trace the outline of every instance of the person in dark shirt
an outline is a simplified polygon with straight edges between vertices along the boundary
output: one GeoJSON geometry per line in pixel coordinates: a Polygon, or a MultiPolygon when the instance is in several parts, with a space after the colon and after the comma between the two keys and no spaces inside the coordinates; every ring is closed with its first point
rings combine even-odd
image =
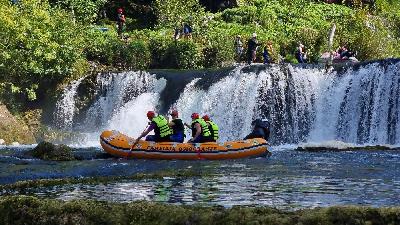
{"type": "Polygon", "coordinates": [[[173,133],[170,138],[172,139],[170,141],[183,143],[185,135],[184,132],[184,126],[182,120],[179,118],[178,117],[179,115],[177,110],[173,110],[171,113],[172,121],[170,121],[168,125],[170,126],[173,131],[173,133]]]}
{"type": "Polygon", "coordinates": [[[351,57],[354,57],[357,53],[352,51],[348,49],[347,45],[344,45],[340,47],[339,48],[337,51],[338,55],[339,53],[340,59],[347,59],[351,57]]]}
{"type": "Polygon", "coordinates": [[[187,23],[184,23],[183,26],[183,33],[185,38],[187,39],[191,39],[192,37],[192,30],[191,26],[187,23]]]}
{"type": "Polygon", "coordinates": [[[265,119],[261,120],[262,119],[257,119],[251,123],[254,127],[253,126],[253,131],[243,139],[247,140],[246,139],[258,138],[262,138],[268,141],[270,134],[270,123],[269,121],[265,119]]]}
{"type": "Polygon", "coordinates": [[[259,45],[257,39],[257,34],[255,33],[253,33],[251,38],[248,40],[247,53],[248,62],[249,66],[252,62],[254,62],[256,58],[256,53],[258,45],[259,45]]]}
{"type": "Polygon", "coordinates": [[[118,31],[118,35],[121,36],[123,31],[126,20],[124,14],[123,15],[123,10],[124,9],[121,8],[117,9],[117,23],[118,31]]]}
{"type": "Polygon", "coordinates": [[[295,54],[296,60],[297,58],[298,63],[307,63],[306,57],[307,59],[307,54],[308,53],[304,52],[304,45],[300,43],[296,50],[295,54]]]}
{"type": "Polygon", "coordinates": [[[271,55],[273,51],[272,42],[270,41],[268,41],[266,46],[264,48],[263,56],[264,60],[264,64],[267,64],[272,62],[272,60],[271,55]]]}

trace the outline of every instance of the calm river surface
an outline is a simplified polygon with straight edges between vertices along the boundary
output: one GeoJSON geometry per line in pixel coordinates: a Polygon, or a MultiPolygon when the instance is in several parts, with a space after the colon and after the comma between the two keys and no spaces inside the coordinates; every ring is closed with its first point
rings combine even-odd
{"type": "Polygon", "coordinates": [[[86,177],[126,175],[133,175],[137,173],[155,173],[165,170],[188,170],[205,175],[198,177],[165,177],[161,179],[127,180],[119,180],[105,184],[81,184],[65,185],[42,188],[33,188],[26,190],[22,193],[15,191],[0,192],[1,195],[16,194],[23,194],[67,200],[78,199],[91,199],[120,202],[128,202],[138,200],[145,200],[178,204],[192,204],[221,205],[228,207],[235,205],[264,205],[288,210],[338,205],[393,206],[400,206],[400,151],[356,151],[334,152],[300,152],[289,148],[281,147],[272,148],[272,157],[264,158],[218,161],[174,161],[130,160],[99,157],[101,153],[101,148],[91,148],[75,149],[75,155],[79,155],[83,160],[67,162],[55,162],[39,160],[24,156],[24,152],[32,147],[2,147],[0,151],[0,184],[8,184],[23,180],[80,177],[86,177]]]}

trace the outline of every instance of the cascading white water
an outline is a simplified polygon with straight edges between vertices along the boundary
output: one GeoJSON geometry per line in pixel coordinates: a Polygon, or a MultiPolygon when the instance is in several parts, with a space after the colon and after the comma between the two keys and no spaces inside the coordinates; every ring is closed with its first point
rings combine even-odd
{"type": "Polygon", "coordinates": [[[221,140],[225,141],[232,138],[242,137],[249,132],[253,115],[253,110],[256,104],[254,98],[257,94],[257,86],[258,80],[256,74],[252,73],[244,75],[240,73],[240,69],[236,69],[231,75],[212,85],[207,91],[199,89],[195,87],[196,79],[187,86],[176,104],[176,108],[180,111],[183,119],[189,123],[192,112],[197,112],[202,115],[207,114],[222,128],[220,131],[221,140]]]}
{"type": "Polygon", "coordinates": [[[339,76],[334,76],[331,80],[331,84],[326,88],[324,88],[324,93],[317,103],[316,119],[309,140],[317,141],[334,139],[352,143],[385,144],[400,144],[400,135],[399,131],[400,115],[399,109],[400,103],[400,62],[394,64],[382,65],[378,63],[369,64],[355,71],[350,69],[345,73],[339,76]]]}
{"type": "Polygon", "coordinates": [[[114,73],[100,74],[97,81],[101,86],[101,95],[93,105],[89,109],[86,114],[85,119],[79,130],[89,133],[85,145],[98,145],[98,139],[99,133],[103,130],[107,130],[111,129],[120,131],[130,136],[137,137],[143,130],[147,124],[146,112],[155,109],[159,101],[159,96],[166,84],[166,80],[162,78],[156,80],[156,76],[145,72],[128,72],[124,73],[114,73]]]}
{"type": "MultiPolygon", "coordinates": [[[[332,72],[327,73],[324,69],[316,67],[303,68],[289,65],[281,65],[238,67],[230,71],[217,81],[212,82],[213,74],[193,77],[180,93],[177,92],[179,98],[165,109],[177,109],[185,122],[190,122],[190,115],[194,112],[209,115],[220,127],[221,141],[241,139],[251,131],[251,121],[257,118],[268,118],[272,124],[271,142],[277,144],[307,142],[319,142],[335,140],[353,143],[388,144],[400,144],[400,76],[399,72],[400,62],[391,63],[383,61],[349,69],[342,73],[332,72]]],[[[146,127],[147,119],[145,115],[147,110],[157,109],[163,96],[171,96],[161,92],[167,84],[166,80],[144,72],[129,72],[120,74],[103,74],[98,77],[98,82],[102,84],[103,94],[90,108],[83,124],[87,131],[94,132],[98,136],[102,129],[115,129],[135,137],[146,127]]],[[[171,79],[181,79],[177,76],[171,79]]]]}
{"type": "MultiPolygon", "coordinates": [[[[312,96],[318,91],[318,85],[324,74],[323,70],[306,70],[299,70],[289,67],[293,77],[288,79],[288,73],[286,73],[278,66],[273,66],[261,71],[257,74],[253,72],[243,73],[242,68],[237,68],[228,76],[216,83],[211,85],[207,90],[199,90],[195,85],[197,80],[193,80],[186,88],[177,102],[176,106],[183,116],[183,119],[189,121],[192,112],[197,112],[201,114],[208,114],[221,128],[220,135],[222,141],[244,138],[251,130],[251,122],[256,118],[262,117],[270,119],[273,123],[282,117],[285,120],[289,120],[289,116],[293,122],[291,127],[293,136],[300,136],[302,127],[299,123],[310,123],[304,119],[305,111],[312,109],[311,100],[312,96]],[[284,100],[286,94],[293,94],[298,107],[292,108],[289,101],[284,100]],[[286,93],[290,85],[294,93],[286,93]],[[266,106],[270,108],[269,110],[262,109],[260,106],[266,106]],[[265,115],[265,111],[269,111],[268,115],[265,115]]],[[[284,122],[280,125],[288,127],[289,123],[284,122]]],[[[275,129],[283,132],[283,135],[288,134],[282,129],[275,129]]]]}
{"type": "Polygon", "coordinates": [[[63,93],[61,98],[56,104],[56,109],[53,115],[53,120],[57,128],[63,129],[66,130],[72,130],[73,120],[76,110],[75,101],[75,97],[77,93],[77,90],[82,81],[85,77],[83,77],[73,82],[70,85],[65,88],[64,87],[63,93]]]}

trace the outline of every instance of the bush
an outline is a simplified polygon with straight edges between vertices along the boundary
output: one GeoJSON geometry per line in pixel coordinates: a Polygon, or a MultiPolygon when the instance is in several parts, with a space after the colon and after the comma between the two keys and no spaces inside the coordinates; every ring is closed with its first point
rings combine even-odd
{"type": "Polygon", "coordinates": [[[224,10],[222,14],[222,17],[225,22],[229,23],[250,24],[256,22],[256,21],[258,17],[258,12],[257,7],[253,6],[244,6],[244,7],[229,9],[224,10]]]}
{"type": "Polygon", "coordinates": [[[145,69],[149,67],[151,58],[149,48],[147,43],[141,40],[134,40],[129,43],[127,47],[124,56],[125,54],[126,67],[130,68],[139,69],[145,69]]]}
{"type": "Polygon", "coordinates": [[[13,5],[8,1],[0,1],[0,14],[0,39],[4,42],[0,47],[0,83],[10,83],[27,96],[27,99],[32,100],[36,99],[37,90],[48,89],[48,85],[54,84],[62,80],[76,71],[74,67],[78,61],[83,59],[82,50],[84,43],[84,37],[80,32],[85,29],[81,25],[74,23],[72,16],[64,11],[50,8],[47,2],[35,0],[21,2],[17,5],[13,5]]]}
{"type": "Polygon", "coordinates": [[[193,69],[200,68],[203,61],[202,55],[201,53],[201,49],[196,43],[191,40],[182,40],[175,43],[170,44],[166,52],[165,65],[168,65],[168,68],[185,69],[193,69]]]}
{"type": "Polygon", "coordinates": [[[192,28],[196,28],[201,26],[205,13],[204,8],[200,5],[198,0],[186,0],[184,3],[180,0],[155,0],[155,8],[157,19],[158,25],[161,27],[172,28],[176,26],[180,26],[182,22],[186,22],[191,24],[192,28]]]}
{"type": "Polygon", "coordinates": [[[122,50],[122,42],[119,37],[117,33],[113,27],[107,27],[109,31],[103,31],[95,27],[88,30],[86,40],[85,53],[88,60],[97,61],[103,64],[110,65],[115,64],[114,60],[118,60],[119,57],[115,56],[122,50]]]}
{"type": "Polygon", "coordinates": [[[224,63],[231,63],[235,61],[235,52],[234,39],[234,35],[229,33],[229,31],[224,29],[216,29],[209,32],[207,38],[206,36],[207,41],[205,41],[205,46],[203,50],[204,61],[203,65],[208,68],[213,67],[220,67],[224,65],[224,63]]]}
{"type": "Polygon", "coordinates": [[[98,15],[98,11],[104,6],[107,1],[108,0],[49,0],[49,1],[53,6],[61,8],[70,11],[78,21],[84,23],[84,24],[88,24],[95,21],[97,19],[98,15]]]}
{"type": "Polygon", "coordinates": [[[170,36],[166,35],[162,35],[158,33],[155,32],[150,34],[149,45],[150,54],[151,60],[151,67],[154,68],[167,68],[170,66],[175,66],[176,68],[176,64],[170,63],[172,61],[167,57],[167,52],[169,48],[169,46],[173,46],[174,42],[170,36]]]}

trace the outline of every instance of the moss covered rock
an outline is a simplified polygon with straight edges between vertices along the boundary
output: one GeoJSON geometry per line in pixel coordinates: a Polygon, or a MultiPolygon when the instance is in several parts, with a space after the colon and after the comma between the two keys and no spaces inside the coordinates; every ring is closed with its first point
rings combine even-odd
{"type": "Polygon", "coordinates": [[[19,196],[2,196],[0,200],[0,223],[5,225],[32,224],[119,224],[124,225],[161,224],[214,225],[253,224],[308,225],[320,224],[329,225],[349,224],[353,225],[370,224],[400,224],[400,207],[382,208],[348,206],[308,209],[296,211],[286,211],[265,207],[235,206],[231,208],[225,208],[217,206],[208,207],[204,206],[181,206],[143,201],[127,203],[116,203],[87,200],[77,200],[65,202],[60,200],[40,199],[35,197],[19,196]]]}
{"type": "Polygon", "coordinates": [[[23,144],[31,144],[36,143],[34,136],[30,130],[25,124],[23,121],[19,120],[11,114],[8,110],[4,104],[3,106],[0,102],[0,139],[4,140],[5,144],[10,144],[13,142],[17,142],[23,144]]]}
{"type": "Polygon", "coordinates": [[[72,149],[66,145],[60,144],[62,145],[56,145],[49,142],[44,142],[44,141],[40,143],[33,149],[27,153],[31,155],[34,157],[45,160],[64,161],[76,160],[72,152],[72,149]]]}

